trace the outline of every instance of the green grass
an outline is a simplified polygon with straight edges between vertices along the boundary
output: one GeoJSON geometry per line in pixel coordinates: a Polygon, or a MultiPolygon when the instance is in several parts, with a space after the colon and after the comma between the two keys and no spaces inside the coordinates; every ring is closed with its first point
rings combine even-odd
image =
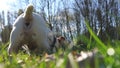
{"type": "Polygon", "coordinates": [[[62,49],[58,50],[59,51],[53,54],[55,58],[56,59],[51,59],[50,61],[46,61],[46,60],[45,56],[40,57],[40,56],[33,55],[29,56],[29,55],[22,52],[18,53],[20,54],[14,55],[11,57],[10,58],[7,54],[7,49],[8,43],[6,44],[0,44],[0,68],[68,68],[66,67],[71,68],[94,68],[92,67],[97,68],[119,68],[120,66],[120,41],[118,40],[110,41],[106,44],[103,43],[96,35],[91,29],[89,26],[87,21],[86,20],[86,25],[91,35],[91,38],[93,38],[93,40],[89,39],[88,38],[84,36],[80,36],[76,38],[74,42],[76,42],[78,40],[82,40],[87,46],[82,48],[82,46],[77,45],[76,44],[74,49],[66,49],[63,54],[63,52],[62,49]],[[74,51],[75,51],[79,54],[82,51],[91,51],[95,48],[99,49],[98,50],[98,52],[94,55],[96,56],[92,57],[92,61],[89,57],[89,59],[86,59],[81,62],[77,62],[76,59],[77,57],[72,54],[70,54],[74,51]],[[109,52],[113,50],[114,52],[115,53],[109,52]],[[109,49],[113,49],[112,50],[109,51],[109,49]]]}

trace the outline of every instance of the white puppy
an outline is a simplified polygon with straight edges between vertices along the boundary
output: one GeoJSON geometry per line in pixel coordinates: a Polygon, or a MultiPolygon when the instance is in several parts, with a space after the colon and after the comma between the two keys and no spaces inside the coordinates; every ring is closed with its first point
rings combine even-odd
{"type": "Polygon", "coordinates": [[[28,47],[29,49],[34,51],[35,52],[40,53],[44,51],[46,51],[47,52],[51,50],[51,46],[55,44],[56,41],[53,40],[57,40],[54,37],[53,33],[50,30],[46,25],[46,23],[43,18],[39,15],[35,13],[33,13],[33,6],[31,5],[29,5],[26,9],[24,13],[19,16],[15,21],[13,25],[13,28],[10,35],[10,43],[8,49],[8,53],[9,55],[14,52],[17,53],[19,49],[20,47],[21,49],[21,46],[25,44],[29,46],[28,47]]]}
{"type": "Polygon", "coordinates": [[[20,15],[15,21],[13,25],[13,28],[10,35],[10,43],[8,47],[8,54],[11,55],[11,53],[18,53],[19,49],[25,44],[27,45],[30,51],[31,52],[35,52],[33,53],[39,54],[45,51],[45,52],[50,53],[48,52],[53,52],[55,48],[57,48],[58,46],[58,48],[62,46],[59,46],[64,44],[62,43],[66,40],[62,37],[55,38],[55,37],[51,30],[47,27],[46,23],[43,18],[43,16],[42,18],[39,14],[33,13],[33,7],[32,5],[28,5],[28,6],[23,14],[20,15]]]}

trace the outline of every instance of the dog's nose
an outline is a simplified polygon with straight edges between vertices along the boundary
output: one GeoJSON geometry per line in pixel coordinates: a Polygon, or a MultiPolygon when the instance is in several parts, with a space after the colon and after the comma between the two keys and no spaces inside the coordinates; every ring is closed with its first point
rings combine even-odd
{"type": "Polygon", "coordinates": [[[24,24],[28,27],[30,24],[28,21],[27,23],[24,24]]]}

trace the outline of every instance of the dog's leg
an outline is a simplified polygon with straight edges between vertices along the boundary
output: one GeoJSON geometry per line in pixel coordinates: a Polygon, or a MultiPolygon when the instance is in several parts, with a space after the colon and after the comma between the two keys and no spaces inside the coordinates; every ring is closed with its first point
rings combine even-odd
{"type": "Polygon", "coordinates": [[[42,42],[38,41],[37,40],[38,47],[37,51],[38,49],[40,53],[42,51],[45,52],[49,52],[50,48],[49,43],[48,44],[47,40],[43,39],[42,42]]]}
{"type": "Polygon", "coordinates": [[[42,44],[44,45],[45,51],[46,52],[51,53],[50,49],[51,49],[49,44],[47,40],[45,40],[45,42],[44,40],[42,44]],[[46,43],[46,41],[47,41],[47,42],[46,43]]]}
{"type": "Polygon", "coordinates": [[[18,29],[14,28],[13,29],[10,36],[10,43],[8,49],[8,53],[9,55],[14,52],[17,53],[20,46],[21,46],[21,42],[23,38],[23,36],[21,32],[22,32],[22,28],[16,28],[18,29]]]}
{"type": "Polygon", "coordinates": [[[35,35],[31,37],[34,39],[32,40],[35,40],[36,45],[36,49],[35,53],[39,53],[46,52],[51,49],[50,48],[48,41],[47,34],[46,34],[42,32],[42,33],[37,29],[34,30],[35,35]]]}

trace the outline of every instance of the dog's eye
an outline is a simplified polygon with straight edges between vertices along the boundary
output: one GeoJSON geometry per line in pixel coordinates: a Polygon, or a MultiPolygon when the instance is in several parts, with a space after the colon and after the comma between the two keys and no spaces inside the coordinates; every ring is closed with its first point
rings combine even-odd
{"type": "Polygon", "coordinates": [[[30,23],[25,23],[26,26],[29,26],[30,23]]]}

